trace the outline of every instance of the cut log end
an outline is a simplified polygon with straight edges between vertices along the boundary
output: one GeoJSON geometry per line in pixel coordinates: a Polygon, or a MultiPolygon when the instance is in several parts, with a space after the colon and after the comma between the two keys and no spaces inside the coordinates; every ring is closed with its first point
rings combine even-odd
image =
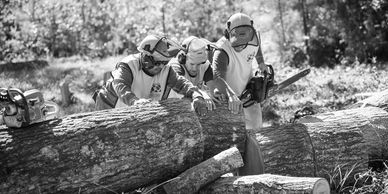
{"type": "Polygon", "coordinates": [[[327,180],[322,178],[322,179],[317,180],[314,185],[312,190],[313,190],[312,194],[330,194],[330,186],[327,180]]]}
{"type": "Polygon", "coordinates": [[[269,174],[263,174],[259,175],[244,176],[228,177],[223,177],[218,179],[214,182],[201,189],[199,193],[203,193],[224,194],[226,193],[231,194],[254,193],[282,193],[286,194],[291,193],[301,193],[324,194],[330,194],[330,188],[329,184],[326,179],[317,177],[294,177],[284,176],[269,174]]]}

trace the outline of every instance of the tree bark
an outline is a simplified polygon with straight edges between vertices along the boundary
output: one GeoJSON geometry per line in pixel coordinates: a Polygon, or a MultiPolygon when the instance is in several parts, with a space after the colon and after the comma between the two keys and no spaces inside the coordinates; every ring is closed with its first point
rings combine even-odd
{"type": "Polygon", "coordinates": [[[268,127],[261,130],[257,135],[257,139],[260,143],[264,155],[265,171],[272,174],[299,176],[313,176],[326,177],[335,170],[350,170],[354,173],[368,168],[368,162],[377,159],[388,159],[388,113],[380,108],[370,107],[365,108],[352,109],[321,114],[315,116],[309,120],[305,120],[301,123],[290,124],[274,127],[268,127]]]}
{"type": "Polygon", "coordinates": [[[238,148],[241,154],[244,154],[244,149],[246,137],[246,133],[244,120],[244,116],[241,114],[232,114],[228,109],[228,104],[220,104],[222,105],[217,105],[216,109],[212,111],[208,111],[206,116],[199,117],[199,120],[202,126],[205,137],[204,146],[204,160],[213,157],[221,152],[234,146],[238,148]]]}
{"type": "Polygon", "coordinates": [[[200,194],[204,193],[221,194],[235,194],[258,193],[264,193],[273,194],[282,193],[286,194],[303,193],[309,194],[308,193],[314,194],[318,193],[323,194],[330,194],[330,188],[329,184],[326,179],[322,178],[304,177],[292,177],[266,174],[260,175],[243,176],[239,177],[238,176],[232,177],[223,177],[217,180],[199,191],[200,194]]]}
{"type": "Polygon", "coordinates": [[[243,151],[245,140],[245,132],[244,123],[238,115],[232,115],[225,105],[219,105],[215,111],[209,113],[204,117],[198,118],[192,109],[189,100],[177,100],[171,99],[159,103],[152,103],[120,109],[115,109],[70,115],[57,120],[37,124],[21,129],[9,129],[0,126],[0,193],[25,193],[38,192],[47,193],[68,192],[73,193],[81,191],[87,193],[95,192],[122,191],[132,190],[141,187],[162,182],[174,177],[191,167],[233,146],[237,146],[243,151]]]}
{"type": "MultiPolygon", "coordinates": [[[[18,129],[0,128],[0,193],[29,193],[33,192],[48,193],[74,192],[99,193],[112,190],[122,192],[165,181],[174,177],[205,160],[235,145],[243,154],[246,135],[241,115],[231,114],[224,105],[219,105],[216,110],[200,118],[192,111],[190,102],[185,100],[170,100],[164,102],[147,104],[125,108],[70,115],[63,118],[18,129]]],[[[314,116],[313,121],[308,120],[303,123],[295,123],[263,128],[255,134],[263,153],[266,173],[283,175],[325,177],[338,166],[343,170],[350,169],[356,163],[354,171],[367,168],[368,160],[375,159],[388,159],[388,113],[376,106],[326,113],[314,116]]]]}
{"type": "Polygon", "coordinates": [[[72,115],[59,119],[19,129],[0,129],[0,193],[101,193],[111,191],[123,191],[136,189],[144,185],[160,182],[173,177],[202,161],[204,136],[197,116],[191,109],[190,102],[181,100],[147,104],[141,107],[137,106],[72,115]]]}
{"type": "Polygon", "coordinates": [[[244,165],[241,155],[236,147],[234,147],[220,153],[193,167],[187,170],[178,176],[178,178],[164,185],[164,190],[169,194],[192,193],[196,193],[200,188],[209,183],[215,180],[224,174],[232,171],[244,165]]]}

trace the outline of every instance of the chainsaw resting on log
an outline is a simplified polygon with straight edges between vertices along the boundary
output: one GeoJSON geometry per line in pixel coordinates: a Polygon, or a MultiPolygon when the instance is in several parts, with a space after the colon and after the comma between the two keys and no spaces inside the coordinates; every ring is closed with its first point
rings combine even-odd
{"type": "Polygon", "coordinates": [[[44,100],[43,95],[39,90],[35,89],[29,90],[23,93],[20,89],[14,88],[0,88],[0,125],[4,124],[8,127],[18,128],[27,126],[36,123],[38,123],[58,118],[59,108],[56,103],[44,100]]]}

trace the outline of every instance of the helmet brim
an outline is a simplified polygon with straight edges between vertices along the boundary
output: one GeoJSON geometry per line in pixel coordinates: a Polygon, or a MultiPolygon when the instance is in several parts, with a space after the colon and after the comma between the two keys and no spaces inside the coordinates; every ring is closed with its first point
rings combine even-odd
{"type": "Polygon", "coordinates": [[[183,50],[183,46],[182,48],[178,43],[172,40],[165,38],[161,38],[155,46],[152,52],[157,52],[163,56],[169,58],[171,58],[177,55],[180,50],[183,50]]]}

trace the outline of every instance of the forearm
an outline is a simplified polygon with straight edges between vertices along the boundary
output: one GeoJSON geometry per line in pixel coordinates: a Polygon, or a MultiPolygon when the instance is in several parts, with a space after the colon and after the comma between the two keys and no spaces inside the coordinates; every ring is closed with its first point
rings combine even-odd
{"type": "Polygon", "coordinates": [[[136,96],[132,91],[131,88],[133,80],[133,76],[131,70],[128,68],[124,67],[120,67],[115,70],[112,73],[113,78],[112,85],[113,88],[118,97],[126,104],[128,105],[132,105],[133,101],[138,98],[136,96]]]}

